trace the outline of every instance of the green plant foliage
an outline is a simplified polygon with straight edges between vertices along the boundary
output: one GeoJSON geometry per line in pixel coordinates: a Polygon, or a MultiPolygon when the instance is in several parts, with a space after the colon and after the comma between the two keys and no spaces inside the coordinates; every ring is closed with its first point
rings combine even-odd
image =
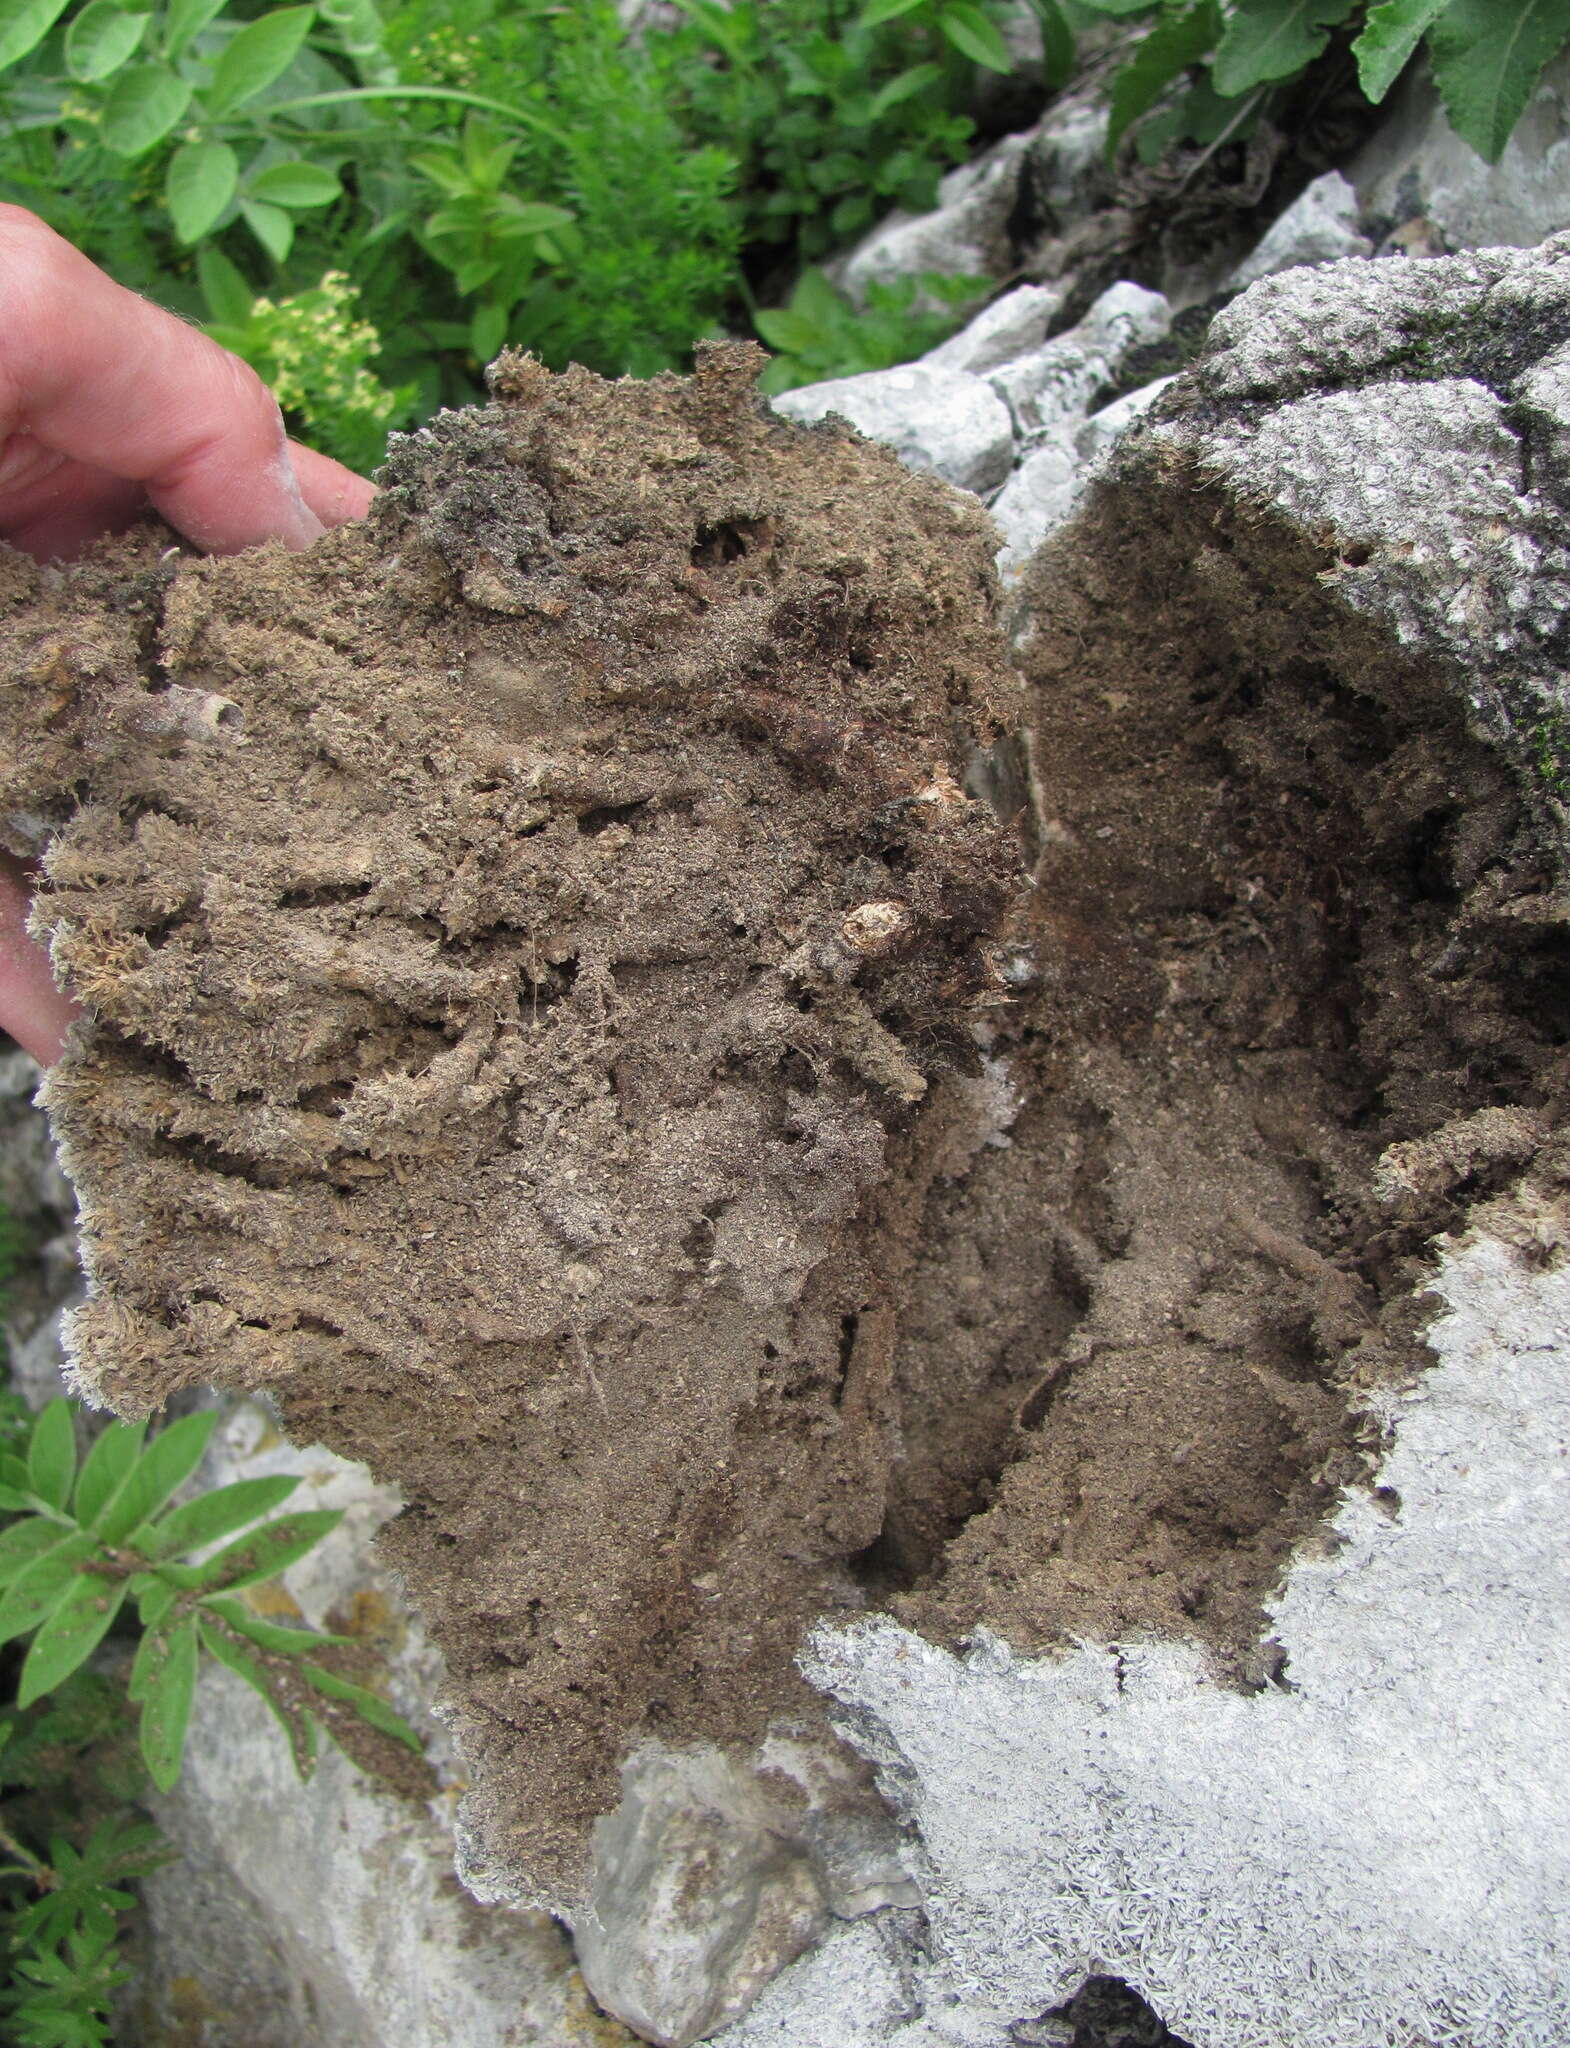
{"type": "Polygon", "coordinates": [[[866,309],[860,312],[834,288],[822,271],[811,267],[802,276],[785,307],[755,312],[754,323],[760,337],[776,353],[759,382],[770,395],[820,380],[890,367],[925,352],[952,333],[963,319],[961,308],[973,304],[989,283],[983,278],[926,273],[887,284],[870,284],[866,309]],[[918,297],[939,302],[937,308],[919,309],[918,297]]]}
{"type": "Polygon", "coordinates": [[[284,1728],[301,1774],[309,1773],[322,1729],[347,1711],[386,1738],[418,1751],[419,1739],[381,1696],[344,1676],[331,1661],[344,1639],[267,1620],[239,1595],[268,1581],[314,1547],[340,1520],[332,1511],[279,1512],[297,1484],[287,1476],[240,1481],[171,1505],[200,1465],[217,1418],[210,1413],[181,1418],[149,1437],[144,1425],[108,1424],[79,1461],[76,1410],[62,1399],[32,1419],[8,1396],[0,1416],[0,1640],[22,1642],[13,1699],[0,1702],[0,1923],[10,1950],[9,1980],[0,1989],[0,2038],[26,2048],[94,2048],[109,2041],[108,2002],[125,1975],[116,1950],[118,1919],[134,1900],[128,1886],[169,1854],[156,1830],[130,1811],[144,1774],[166,1792],[178,1778],[203,1652],[237,1673],[260,1694],[284,1728]],[[131,1624],[135,1647],[122,1683],[93,1666],[131,1624]]]}
{"type": "Polygon", "coordinates": [[[1570,42],[1570,8],[1561,0],[1344,0],[1077,0],[1090,13],[1137,20],[1142,30],[1112,81],[1109,150],[1115,152],[1131,129],[1136,132],[1141,156],[1151,161],[1175,141],[1210,147],[1246,133],[1270,107],[1272,94],[1296,79],[1325,52],[1335,31],[1347,33],[1363,93],[1377,105],[1425,44],[1450,123],[1481,157],[1497,162],[1547,63],[1570,42]]]}

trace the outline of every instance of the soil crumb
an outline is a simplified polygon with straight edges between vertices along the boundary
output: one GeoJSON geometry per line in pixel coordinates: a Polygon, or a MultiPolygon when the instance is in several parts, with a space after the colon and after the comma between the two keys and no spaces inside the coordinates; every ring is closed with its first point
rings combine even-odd
{"type": "Polygon", "coordinates": [[[410,1504],[382,1541],[447,1655],[482,1858],[559,1904],[581,1883],[588,1822],[615,1802],[617,1763],[641,1733],[754,1742],[783,1705],[809,1706],[789,1659],[810,1616],[858,1594],[839,1567],[879,1530],[890,1449],[891,1283],[877,1190],[909,1179],[922,1128],[981,1072],[973,1027],[1007,992],[991,934],[1019,879],[1013,838],[958,777],[1019,713],[995,629],[991,536],[980,507],[837,428],[803,430],[773,419],[753,391],[760,350],[706,351],[693,378],[615,383],[504,357],[489,409],[445,415],[397,448],[371,519],[294,557],[275,547],[203,562],[146,533],[66,572],[3,562],[4,807],[17,850],[46,846],[35,922],[92,1018],[48,1083],[47,1104],[80,1197],[92,1296],[71,1334],[83,1387],[130,1413],[197,1381],[270,1390],[293,1434],[365,1461],[410,1504]]]}

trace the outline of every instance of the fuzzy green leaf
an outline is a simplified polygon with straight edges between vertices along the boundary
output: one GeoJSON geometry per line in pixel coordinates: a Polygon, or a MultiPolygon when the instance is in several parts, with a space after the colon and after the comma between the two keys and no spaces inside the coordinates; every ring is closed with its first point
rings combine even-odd
{"type": "Polygon", "coordinates": [[[184,116],[191,98],[191,84],[160,63],[146,62],[125,68],[116,75],[101,117],[100,137],[105,147],[115,154],[128,158],[140,157],[161,142],[184,116]]]}
{"type": "Polygon", "coordinates": [[[299,1667],[301,1674],[312,1687],[323,1694],[347,1704],[369,1725],[391,1736],[418,1754],[423,1754],[423,1743],[416,1732],[382,1697],[307,1661],[299,1667]]]}
{"type": "Polygon", "coordinates": [[[343,185],[335,172],[299,160],[275,164],[247,179],[247,197],[291,209],[306,209],[329,204],[341,195],[343,185]]]}
{"type": "Polygon", "coordinates": [[[1428,33],[1434,78],[1452,128],[1488,163],[1498,163],[1515,125],[1531,98],[1543,68],[1570,39],[1570,11],[1565,0],[1525,0],[1505,7],[1499,0],[1453,0],[1428,33]]]}
{"type": "Polygon", "coordinates": [[[1110,159],[1130,126],[1153,107],[1171,86],[1212,48],[1221,30],[1220,12],[1215,0],[1197,0],[1197,4],[1165,15],[1141,41],[1132,58],[1120,69],[1112,85],[1106,149],[1110,159]]]}
{"type": "Polygon", "coordinates": [[[67,0],[0,0],[0,70],[10,67],[27,55],[43,40],[64,10],[67,0]]]}
{"type": "Polygon", "coordinates": [[[190,1617],[168,1633],[145,1638],[160,1645],[157,1657],[150,1659],[141,1688],[142,1711],[139,1732],[141,1750],[155,1785],[162,1791],[170,1791],[178,1779],[193,1698],[198,1665],[198,1640],[195,1619],[190,1617]]]}
{"type": "Polygon", "coordinates": [[[239,30],[224,50],[215,67],[213,81],[204,98],[209,117],[218,118],[231,113],[275,82],[295,59],[315,18],[315,6],[297,6],[268,12],[239,30]]]}
{"type": "Polygon", "coordinates": [[[1369,10],[1366,23],[1353,45],[1362,91],[1371,104],[1381,103],[1433,21],[1443,12],[1450,0],[1381,0],[1369,10]]]}
{"type": "Polygon", "coordinates": [[[83,1527],[91,1527],[136,1462],[145,1434],[146,1422],[129,1425],[115,1421],[102,1431],[90,1448],[77,1480],[72,1509],[83,1527]]]}
{"type": "Polygon", "coordinates": [[[171,0],[164,18],[162,44],[163,53],[170,62],[177,60],[191,43],[223,10],[227,0],[171,0]]]}
{"type": "Polygon", "coordinates": [[[163,1429],[144,1447],[139,1458],[99,1516],[97,1526],[105,1541],[112,1545],[121,1543],[155,1514],[198,1466],[217,1421],[215,1412],[209,1411],[177,1420],[163,1429]]]}
{"type": "Polygon", "coordinates": [[[97,1647],[114,1621],[125,1598],[125,1581],[112,1583],[91,1574],[76,1578],[34,1636],[21,1670],[17,1691],[17,1707],[25,1709],[62,1683],[97,1647]]]}
{"type": "Polygon", "coordinates": [[[275,1694],[262,1667],[219,1628],[199,1623],[200,1642],[217,1662],[233,1672],[258,1693],[278,1721],[288,1739],[296,1770],[303,1781],[310,1778],[316,1760],[317,1742],[315,1725],[309,1713],[288,1706],[275,1694]]]}
{"type": "Polygon", "coordinates": [[[32,1492],[51,1507],[64,1511],[76,1473],[76,1453],[72,1405],[64,1398],[51,1401],[39,1416],[32,1433],[27,1454],[28,1477],[32,1492]]]}
{"type": "Polygon", "coordinates": [[[1012,61],[999,29],[979,8],[968,0],[951,0],[939,13],[939,26],[946,39],[963,55],[984,67],[1000,73],[1008,73],[1012,68],[1012,61]]]}
{"type": "Polygon", "coordinates": [[[215,322],[235,327],[244,327],[256,296],[237,266],[222,252],[209,244],[198,251],[196,263],[199,284],[209,313],[215,322]]]}
{"type": "Polygon", "coordinates": [[[164,198],[180,240],[188,245],[202,239],[213,227],[235,196],[239,170],[238,159],[232,147],[222,142],[198,142],[184,145],[173,154],[166,170],[164,198]]]}
{"type": "Polygon", "coordinates": [[[140,45],[152,16],[148,12],[128,13],[114,0],[92,0],[72,21],[65,34],[64,51],[67,70],[79,83],[100,83],[122,68],[140,45]]]}
{"type": "Polygon", "coordinates": [[[1347,19],[1356,0],[1238,0],[1218,47],[1210,75],[1216,92],[1234,98],[1264,83],[1294,76],[1317,58],[1327,45],[1329,28],[1347,19]]]}
{"type": "Polygon", "coordinates": [[[196,1583],[210,1589],[233,1591],[272,1578],[315,1547],[342,1519],[342,1510],[311,1510],[283,1516],[231,1544],[196,1569],[196,1583]]]}
{"type": "Polygon", "coordinates": [[[138,1546],[146,1555],[162,1557],[176,1556],[234,1534],[280,1506],[296,1489],[300,1481],[293,1475],[270,1475],[236,1482],[202,1493],[177,1508],[139,1535],[138,1546]]]}

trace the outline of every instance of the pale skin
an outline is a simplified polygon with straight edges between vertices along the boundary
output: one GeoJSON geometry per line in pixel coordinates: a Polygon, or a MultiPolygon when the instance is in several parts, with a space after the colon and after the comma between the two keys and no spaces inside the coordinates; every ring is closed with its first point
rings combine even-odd
{"type": "MultiPolygon", "coordinates": [[[[71,560],[97,537],[124,529],[149,507],[205,553],[227,554],[270,538],[303,549],[330,527],[364,515],[373,494],[370,484],[343,466],[288,439],[274,398],[253,370],[197,331],[110,280],[79,252],[23,208],[0,204],[0,539],[40,560],[71,560]]],[[[55,985],[45,952],[25,934],[30,879],[22,862],[0,854],[0,1027],[46,1065],[58,1057],[77,1006],[55,985]]]]}

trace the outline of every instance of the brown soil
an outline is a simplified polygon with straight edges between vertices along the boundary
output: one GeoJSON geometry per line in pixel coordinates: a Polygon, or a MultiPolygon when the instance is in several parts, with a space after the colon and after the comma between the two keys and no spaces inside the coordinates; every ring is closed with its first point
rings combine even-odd
{"type": "Polygon", "coordinates": [[[876,1597],[940,1634],[988,1624],[1026,1645],[1149,1627],[1200,1634],[1237,1676],[1272,1676],[1261,1604],[1287,1556],[1364,1457],[1347,1392],[1419,1362],[1411,1294],[1427,1239],[1544,1144],[1567,1019],[1561,934],[1523,805],[1436,679],[1350,638],[1288,536],[1237,530],[1193,479],[1155,505],[1110,489],[1037,577],[1031,742],[994,624],[990,542],[979,508],[838,431],[788,429],[755,408],[748,351],[711,354],[693,380],[617,386],[505,363],[497,408],[444,420],[401,447],[374,519],[311,550],[196,563],[143,538],[66,574],[5,562],[2,808],[51,843],[38,917],[95,1020],[50,1083],[50,1108],[83,1197],[96,1296],[77,1329],[83,1374],[126,1410],[200,1380],[272,1389],[293,1431],[370,1462],[411,1504],[383,1539],[447,1655],[484,1853],[558,1903],[580,1884],[587,1828],[639,1734],[752,1742],[774,1714],[809,1709],[789,1658],[811,1616],[876,1597]],[[1035,874],[1024,894],[1002,815],[1020,824],[1035,874]]]}
{"type": "Polygon", "coordinates": [[[1033,567],[1026,668],[1036,688],[1030,747],[1000,778],[1029,789],[1034,882],[1017,921],[1039,975],[998,1036],[1023,1107],[1008,1138],[932,1189],[895,1369],[907,1453],[892,1475],[886,1528],[866,1560],[873,1586],[927,1632],[961,1634],[981,1622],[1024,1645],[1150,1629],[1201,1637],[1239,1678],[1278,1676],[1263,1603],[1288,1557],[1372,1449],[1347,1397],[1419,1366],[1428,1242],[1533,1161],[1553,1178],[1570,1013],[1563,897],[1527,792],[1467,729],[1457,682],[1384,644],[1322,588],[1328,558],[1185,473],[1160,492],[1137,473],[1098,491],[1083,521],[1033,567]]]}
{"type": "Polygon", "coordinates": [[[990,535],[980,509],[845,434],[774,422],[751,390],[761,351],[712,351],[692,380],[616,385],[504,362],[496,408],[443,419],[402,446],[373,520],[312,550],[195,562],[144,539],[66,574],[5,563],[6,809],[54,821],[37,919],[94,1022],[50,1080],[49,1108],[84,1204],[84,1252],[97,1290],[74,1334],[84,1377],[123,1411],[151,1407],[193,1380],[272,1389],[293,1432],[366,1461],[410,1502],[384,1541],[447,1656],[485,1853],[558,1900],[579,1882],[588,1820],[614,1800],[618,1758],[638,1732],[754,1739],[802,1687],[789,1660],[808,1618],[853,1590],[836,1568],[877,1535],[886,1467],[892,1303],[873,1191],[906,1172],[929,1096],[952,1123],[952,1091],[978,1063],[969,1027],[1005,994],[987,935],[1018,882],[1013,838],[954,778],[1018,709],[994,626],[990,535]]]}

